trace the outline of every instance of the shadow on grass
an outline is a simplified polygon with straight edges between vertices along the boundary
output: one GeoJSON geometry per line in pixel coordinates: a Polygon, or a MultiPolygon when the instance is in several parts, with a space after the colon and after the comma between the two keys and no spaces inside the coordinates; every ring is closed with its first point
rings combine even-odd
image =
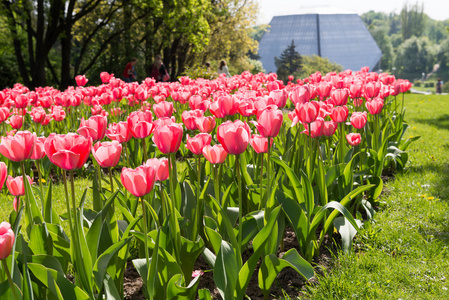
{"type": "Polygon", "coordinates": [[[415,121],[420,123],[433,126],[438,128],[439,129],[449,130],[449,114],[444,114],[436,118],[419,118],[415,119],[415,121]]]}

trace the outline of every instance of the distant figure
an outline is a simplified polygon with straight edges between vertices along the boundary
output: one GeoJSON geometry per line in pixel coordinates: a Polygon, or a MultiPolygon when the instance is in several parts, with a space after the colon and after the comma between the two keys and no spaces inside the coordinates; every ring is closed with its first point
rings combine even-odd
{"type": "Polygon", "coordinates": [[[170,80],[170,77],[166,68],[162,61],[162,59],[160,55],[156,55],[155,58],[150,74],[150,77],[154,78],[157,82],[166,82],[170,80]]]}
{"type": "Polygon", "coordinates": [[[135,65],[137,61],[138,60],[134,57],[133,57],[130,62],[126,64],[125,68],[122,75],[125,82],[129,83],[137,80],[137,75],[135,69],[135,65]]]}
{"type": "Polygon", "coordinates": [[[222,73],[226,74],[226,77],[229,78],[231,77],[230,73],[229,73],[227,65],[225,60],[222,60],[220,63],[219,68],[218,66],[217,72],[218,74],[222,74],[222,73]]]}
{"type": "Polygon", "coordinates": [[[209,73],[211,73],[211,67],[210,62],[206,62],[205,64],[206,68],[206,72],[209,73]]]}
{"type": "Polygon", "coordinates": [[[437,94],[441,94],[442,92],[442,81],[439,77],[436,84],[436,92],[437,94]]]}

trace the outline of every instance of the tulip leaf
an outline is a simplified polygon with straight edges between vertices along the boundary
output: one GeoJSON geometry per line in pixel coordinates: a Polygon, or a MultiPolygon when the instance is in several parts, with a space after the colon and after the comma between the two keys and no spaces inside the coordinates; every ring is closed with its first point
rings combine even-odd
{"type": "Polygon", "coordinates": [[[305,260],[300,256],[296,249],[291,249],[287,251],[281,259],[272,254],[266,256],[263,260],[258,274],[259,286],[262,290],[266,298],[268,297],[270,290],[271,286],[279,272],[286,267],[291,267],[299,274],[307,280],[308,280],[314,276],[314,270],[312,266],[305,260]]]}
{"type": "Polygon", "coordinates": [[[223,299],[231,299],[234,297],[234,293],[237,282],[238,276],[238,267],[237,258],[233,248],[228,242],[222,240],[221,246],[216,259],[213,273],[214,281],[218,289],[220,294],[223,299]]]}
{"type": "Polygon", "coordinates": [[[44,254],[53,255],[53,245],[51,236],[48,231],[45,223],[41,224],[36,224],[32,227],[30,236],[29,247],[34,255],[44,254]]]}
{"type": "Polygon", "coordinates": [[[127,237],[129,238],[123,239],[116,243],[115,243],[99,256],[93,268],[93,272],[95,283],[97,286],[98,290],[101,290],[102,288],[107,268],[110,262],[119,250],[128,243],[131,239],[131,237],[127,237]]]}
{"type": "Polygon", "coordinates": [[[207,289],[200,289],[199,291],[198,289],[198,294],[199,300],[212,300],[212,297],[210,291],[207,289]]]}
{"type": "MultiPolygon", "coordinates": [[[[50,181],[48,186],[47,189],[47,193],[45,198],[43,194],[42,208],[43,206],[43,218],[46,223],[55,223],[59,221],[56,214],[54,215],[53,216],[52,199],[52,182],[50,181]]],[[[44,183],[39,183],[40,185],[44,183]]]]}
{"type": "Polygon", "coordinates": [[[60,273],[55,270],[48,268],[38,263],[28,263],[28,268],[43,285],[48,288],[51,293],[58,299],[64,300],[65,299],[90,299],[88,294],[87,294],[81,289],[77,286],[73,285],[64,275],[63,273],[60,273]]]}
{"type": "Polygon", "coordinates": [[[106,299],[121,299],[120,293],[118,291],[114,281],[111,276],[107,273],[105,274],[104,283],[104,290],[106,297],[106,299]]]}
{"type": "Polygon", "coordinates": [[[165,299],[194,299],[196,295],[200,276],[198,276],[192,280],[188,286],[184,287],[180,285],[182,275],[181,274],[177,274],[172,277],[168,283],[167,288],[167,298],[165,299]]]}
{"type": "Polygon", "coordinates": [[[277,158],[273,157],[272,156],[272,161],[279,165],[283,168],[285,173],[289,179],[290,183],[291,184],[295,194],[296,198],[296,200],[300,203],[304,203],[305,201],[301,184],[300,180],[292,169],[283,161],[277,158]]]}
{"type": "MultiPolygon", "coordinates": [[[[358,231],[345,217],[339,217],[334,220],[333,224],[340,234],[342,239],[342,248],[344,252],[348,252],[351,250],[352,246],[352,241],[355,235],[358,231]]],[[[362,224],[363,223],[359,220],[355,220],[355,221],[360,228],[362,224]]]]}
{"type": "Polygon", "coordinates": [[[181,236],[181,255],[182,259],[179,263],[187,282],[191,281],[190,280],[193,269],[199,255],[203,252],[204,246],[204,242],[200,237],[198,241],[191,241],[181,236]]]}

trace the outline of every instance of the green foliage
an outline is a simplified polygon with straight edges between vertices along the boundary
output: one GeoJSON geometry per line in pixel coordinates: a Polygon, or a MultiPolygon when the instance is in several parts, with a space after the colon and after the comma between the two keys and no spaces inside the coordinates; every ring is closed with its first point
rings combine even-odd
{"type": "Polygon", "coordinates": [[[442,87],[442,92],[445,93],[449,93],[449,81],[445,83],[444,83],[442,87]]]}
{"type": "Polygon", "coordinates": [[[336,63],[330,62],[328,58],[324,58],[316,55],[310,56],[303,56],[303,66],[302,70],[299,74],[298,77],[304,78],[317,71],[321,72],[323,74],[330,72],[339,72],[343,70],[342,66],[336,63]]]}
{"type": "MultiPolygon", "coordinates": [[[[277,71],[278,78],[286,82],[288,81],[288,76],[296,74],[302,71],[302,58],[300,54],[295,50],[296,47],[293,39],[291,43],[282,53],[279,58],[277,57],[274,58],[277,71]]],[[[311,74],[313,73],[308,73],[311,74]]]]}
{"type": "Polygon", "coordinates": [[[431,71],[435,62],[436,52],[434,48],[426,36],[419,38],[414,36],[407,40],[398,48],[394,64],[396,68],[398,77],[412,79],[422,77],[421,73],[427,73],[431,71]]]}
{"type": "Polygon", "coordinates": [[[349,254],[337,254],[331,268],[325,271],[323,276],[318,276],[319,284],[309,287],[305,299],[348,299],[353,298],[376,299],[412,299],[416,298],[429,299],[444,299],[448,297],[447,283],[446,279],[449,275],[449,252],[447,248],[448,237],[445,233],[448,229],[447,214],[449,210],[449,191],[447,187],[448,171],[447,161],[449,157],[446,148],[449,142],[446,135],[449,124],[447,117],[449,106],[446,96],[432,95],[434,96],[406,95],[407,118],[411,125],[406,137],[421,135],[421,139],[410,145],[410,164],[406,173],[395,175],[395,179],[386,183],[386,191],[381,198],[382,208],[375,216],[373,222],[365,222],[362,233],[356,236],[357,253],[349,254]]]}
{"type": "Polygon", "coordinates": [[[388,35],[388,28],[386,27],[374,27],[376,28],[370,30],[371,34],[379,47],[382,53],[382,57],[380,65],[380,69],[384,70],[388,70],[391,69],[393,61],[393,48],[391,40],[389,36],[388,35]]]}
{"type": "Polygon", "coordinates": [[[406,2],[403,7],[400,14],[401,20],[401,31],[403,40],[405,41],[413,36],[420,37],[424,33],[426,22],[426,16],[424,13],[424,2],[420,6],[418,2],[411,4],[406,2]]]}

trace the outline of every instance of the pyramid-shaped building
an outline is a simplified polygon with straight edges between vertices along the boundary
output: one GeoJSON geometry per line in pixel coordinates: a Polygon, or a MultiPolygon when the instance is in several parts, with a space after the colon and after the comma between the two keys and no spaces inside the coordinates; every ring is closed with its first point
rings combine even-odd
{"type": "Polygon", "coordinates": [[[344,69],[350,69],[356,71],[365,66],[370,67],[370,70],[376,70],[382,56],[381,51],[360,17],[354,13],[306,13],[293,15],[276,16],[271,20],[269,29],[265,32],[260,41],[258,54],[261,58],[264,69],[268,72],[276,72],[274,57],[279,58],[282,52],[290,45],[293,39],[296,47],[296,51],[303,55],[316,55],[327,58],[332,62],[342,65],[344,69]]]}

